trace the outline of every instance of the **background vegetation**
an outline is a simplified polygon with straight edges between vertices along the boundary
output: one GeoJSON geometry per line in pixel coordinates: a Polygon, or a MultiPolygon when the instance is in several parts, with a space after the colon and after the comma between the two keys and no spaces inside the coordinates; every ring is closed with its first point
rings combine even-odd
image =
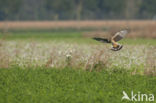
{"type": "Polygon", "coordinates": [[[110,0],[13,0],[15,1],[9,0],[0,0],[0,20],[51,20],[86,20],[90,19],[94,20],[109,19],[156,19],[156,1],[154,0],[116,0],[118,1],[110,0]]]}

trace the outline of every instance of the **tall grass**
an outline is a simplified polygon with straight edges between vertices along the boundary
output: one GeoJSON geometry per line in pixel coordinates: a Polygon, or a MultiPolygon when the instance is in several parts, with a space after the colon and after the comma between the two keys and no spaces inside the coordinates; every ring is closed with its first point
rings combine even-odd
{"type": "Polygon", "coordinates": [[[117,67],[124,68],[130,70],[134,73],[139,73],[144,74],[145,71],[152,71],[155,69],[155,65],[156,51],[155,46],[141,45],[125,45],[125,46],[122,50],[118,52],[114,52],[110,50],[110,46],[105,44],[101,45],[91,44],[74,44],[62,42],[57,42],[53,41],[43,42],[34,41],[27,43],[29,42],[23,41],[3,41],[3,42],[0,47],[0,60],[1,58],[0,66],[6,68],[10,67],[14,65],[24,68],[29,67],[49,67],[62,68],[66,67],[77,68],[81,68],[85,70],[91,71],[95,70],[99,71],[103,68],[107,68],[109,69],[117,67]]]}

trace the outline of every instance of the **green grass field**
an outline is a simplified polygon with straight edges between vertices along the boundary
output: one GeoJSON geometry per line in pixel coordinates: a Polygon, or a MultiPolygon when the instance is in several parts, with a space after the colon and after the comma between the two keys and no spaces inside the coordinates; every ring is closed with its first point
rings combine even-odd
{"type": "Polygon", "coordinates": [[[121,101],[122,96],[123,96],[122,92],[126,91],[129,95],[131,91],[144,93],[149,94],[156,94],[156,88],[155,65],[150,65],[151,69],[150,71],[145,71],[146,66],[144,66],[146,55],[148,58],[150,51],[153,55],[150,58],[150,62],[155,62],[155,49],[149,51],[145,48],[155,48],[156,40],[154,39],[145,39],[141,38],[135,39],[125,39],[120,42],[126,46],[122,51],[116,52],[109,51],[107,44],[105,49],[104,45],[89,38],[83,38],[83,32],[75,31],[59,31],[37,32],[28,31],[24,32],[9,32],[5,34],[1,33],[0,36],[2,42],[0,48],[0,61],[1,59],[0,68],[0,103],[67,103],[122,103],[132,103],[127,100],[121,101]],[[107,55],[117,57],[120,59],[108,58],[107,55]],[[110,60],[112,62],[111,67],[107,66],[110,60]],[[85,58],[83,63],[81,56],[87,58],[88,63],[85,58]],[[76,50],[71,53],[69,49],[76,50]],[[122,65],[122,61],[126,61],[124,65],[122,65]],[[70,54],[72,56],[65,56],[70,54]],[[46,67],[44,63],[49,66],[46,67]],[[102,49],[96,49],[100,47],[102,49]],[[94,57],[92,60],[92,54],[94,57]],[[151,76],[150,73],[154,73],[151,76]],[[102,53],[98,51],[102,51],[103,55],[102,53]],[[100,56],[104,58],[100,58],[100,56]],[[86,67],[85,69],[82,67],[86,67]]]}
{"type": "MultiPolygon", "coordinates": [[[[47,41],[63,41],[71,43],[99,43],[95,41],[90,38],[83,37],[84,32],[80,31],[61,31],[63,30],[59,31],[58,30],[56,31],[39,31],[41,32],[35,31],[17,31],[5,33],[6,34],[0,33],[0,38],[3,38],[7,40],[30,40],[47,41]]],[[[130,39],[126,38],[119,42],[126,44],[131,44],[138,45],[136,44],[143,45],[141,44],[152,45],[156,45],[156,41],[155,39],[151,39],[145,38],[147,39],[142,38],[130,39]]]]}
{"type": "Polygon", "coordinates": [[[0,98],[1,96],[0,102],[3,103],[38,103],[38,102],[43,103],[78,103],[119,103],[123,102],[124,103],[129,101],[121,101],[122,93],[123,90],[130,94],[131,90],[135,91],[136,92],[140,91],[143,93],[156,93],[156,89],[155,85],[156,81],[156,77],[145,76],[137,75],[132,76],[126,71],[121,70],[123,69],[116,70],[109,72],[104,70],[100,72],[89,72],[81,70],[75,70],[71,68],[65,68],[61,70],[56,69],[52,68],[31,68],[23,69],[16,67],[8,69],[0,69],[0,98]]]}

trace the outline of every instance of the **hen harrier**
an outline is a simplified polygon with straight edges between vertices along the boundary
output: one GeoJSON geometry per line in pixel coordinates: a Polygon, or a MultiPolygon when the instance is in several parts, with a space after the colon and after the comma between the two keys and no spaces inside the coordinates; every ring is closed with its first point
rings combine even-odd
{"type": "Polygon", "coordinates": [[[122,50],[123,45],[122,45],[118,43],[117,42],[124,38],[126,35],[126,33],[127,35],[129,31],[127,30],[123,30],[119,32],[117,32],[113,37],[112,35],[111,39],[101,38],[94,37],[93,39],[104,43],[112,43],[112,47],[111,50],[116,51],[120,50],[121,48],[122,50]]]}

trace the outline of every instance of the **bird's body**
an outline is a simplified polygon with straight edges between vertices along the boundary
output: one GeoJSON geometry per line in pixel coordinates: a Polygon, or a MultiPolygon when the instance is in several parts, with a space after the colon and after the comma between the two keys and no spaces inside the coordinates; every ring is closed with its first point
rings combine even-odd
{"type": "Polygon", "coordinates": [[[98,38],[94,37],[93,39],[104,43],[112,43],[112,47],[111,50],[116,51],[120,50],[123,46],[118,43],[117,42],[124,38],[126,35],[127,33],[128,35],[128,30],[123,30],[119,32],[118,32],[113,36],[109,39],[103,38],[98,38]]]}

